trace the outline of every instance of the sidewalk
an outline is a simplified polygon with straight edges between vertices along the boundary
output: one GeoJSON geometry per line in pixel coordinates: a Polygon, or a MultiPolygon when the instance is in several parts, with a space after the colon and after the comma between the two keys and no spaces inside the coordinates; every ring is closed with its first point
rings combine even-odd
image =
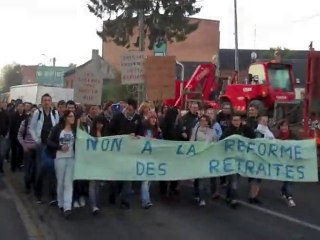
{"type": "Polygon", "coordinates": [[[27,232],[19,213],[18,214],[17,207],[15,204],[14,197],[6,185],[2,175],[0,178],[0,229],[1,239],[24,240],[29,239],[27,232]]]}
{"type": "MultiPolygon", "coordinates": [[[[5,175],[1,177],[5,186],[10,194],[12,199],[11,198],[11,203],[15,205],[19,218],[24,227],[25,237],[21,239],[38,240],[49,240],[54,239],[50,236],[50,232],[47,228],[47,225],[43,223],[35,210],[35,206],[32,204],[32,200],[33,196],[31,195],[26,195],[24,189],[23,178],[24,174],[23,171],[18,171],[13,174],[5,164],[5,175]]],[[[11,238],[14,240],[16,238],[11,238]]]]}

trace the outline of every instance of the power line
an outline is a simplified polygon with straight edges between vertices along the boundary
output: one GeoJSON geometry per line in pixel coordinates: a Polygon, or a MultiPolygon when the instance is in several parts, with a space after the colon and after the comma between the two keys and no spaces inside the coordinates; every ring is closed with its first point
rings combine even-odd
{"type": "Polygon", "coordinates": [[[320,17],[320,13],[316,13],[318,14],[315,14],[301,18],[297,20],[292,21],[292,23],[297,23],[305,21],[311,20],[317,17],[320,17]]]}

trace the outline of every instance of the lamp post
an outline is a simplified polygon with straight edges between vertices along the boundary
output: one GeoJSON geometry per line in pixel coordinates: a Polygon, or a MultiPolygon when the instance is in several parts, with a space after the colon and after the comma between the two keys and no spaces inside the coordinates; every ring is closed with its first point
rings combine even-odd
{"type": "Polygon", "coordinates": [[[234,32],[235,38],[235,70],[237,74],[237,79],[239,79],[239,58],[238,41],[238,28],[237,11],[237,0],[234,0],[234,26],[235,34],[234,32]]]}
{"type": "MultiPolygon", "coordinates": [[[[55,74],[56,75],[55,69],[56,63],[56,59],[57,58],[53,57],[48,59],[50,59],[50,62],[52,62],[53,71],[52,80],[52,85],[54,85],[55,81],[55,76],[56,78],[55,74]]],[[[46,54],[40,54],[43,56],[47,59],[48,58],[46,54]]]]}
{"type": "MultiPolygon", "coordinates": [[[[138,10],[138,17],[139,35],[139,51],[143,52],[145,49],[145,27],[144,20],[145,22],[144,15],[144,11],[142,8],[138,10]]],[[[138,85],[138,102],[140,102],[140,103],[146,100],[146,84],[145,79],[143,83],[138,85]]]]}

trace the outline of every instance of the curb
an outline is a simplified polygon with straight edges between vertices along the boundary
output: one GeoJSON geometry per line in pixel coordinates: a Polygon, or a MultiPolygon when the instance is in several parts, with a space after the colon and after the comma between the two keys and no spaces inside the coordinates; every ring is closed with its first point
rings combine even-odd
{"type": "Polygon", "coordinates": [[[11,185],[6,177],[5,178],[4,176],[3,181],[5,185],[8,189],[12,196],[12,198],[16,206],[19,215],[25,227],[28,236],[28,240],[44,240],[46,239],[43,233],[34,221],[32,215],[24,205],[14,189],[12,185],[11,185]]]}

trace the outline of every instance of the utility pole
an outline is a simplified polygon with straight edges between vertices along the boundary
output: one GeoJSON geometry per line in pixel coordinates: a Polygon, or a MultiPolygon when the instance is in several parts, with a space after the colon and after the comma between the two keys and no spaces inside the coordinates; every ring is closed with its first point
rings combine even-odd
{"type": "MultiPolygon", "coordinates": [[[[144,11],[141,7],[138,12],[139,30],[139,51],[145,51],[145,25],[144,20],[145,22],[144,15],[144,11]]],[[[145,79],[143,83],[138,85],[137,90],[138,88],[138,102],[140,103],[146,100],[146,88],[145,79]]]]}
{"type": "Polygon", "coordinates": [[[52,59],[53,73],[53,84],[52,82],[53,86],[55,83],[55,79],[56,75],[55,77],[56,74],[55,69],[56,63],[56,59],[54,56],[52,59]]]}
{"type": "Polygon", "coordinates": [[[239,80],[239,58],[238,41],[238,30],[237,13],[237,0],[234,0],[234,21],[235,27],[234,25],[235,34],[234,32],[235,38],[235,70],[237,73],[237,80],[239,80]]]}

